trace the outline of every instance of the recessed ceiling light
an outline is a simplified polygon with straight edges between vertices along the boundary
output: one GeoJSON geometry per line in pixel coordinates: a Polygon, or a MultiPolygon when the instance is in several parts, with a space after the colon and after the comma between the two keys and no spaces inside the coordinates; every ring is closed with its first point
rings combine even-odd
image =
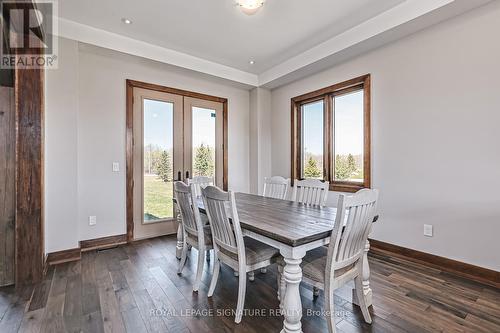
{"type": "Polygon", "coordinates": [[[126,18],[122,18],[121,21],[125,24],[130,25],[128,24],[132,24],[132,21],[130,19],[126,18]]]}
{"type": "Polygon", "coordinates": [[[249,63],[250,65],[254,65],[255,63],[255,61],[254,60],[250,60],[249,63]]]}
{"type": "Polygon", "coordinates": [[[264,4],[265,0],[236,0],[236,2],[243,12],[248,15],[252,15],[256,13],[264,4]]]}

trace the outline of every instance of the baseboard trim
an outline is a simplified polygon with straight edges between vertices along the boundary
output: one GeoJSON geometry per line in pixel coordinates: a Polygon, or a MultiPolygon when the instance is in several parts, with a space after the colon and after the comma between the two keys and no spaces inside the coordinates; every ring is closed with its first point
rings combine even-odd
{"type": "Polygon", "coordinates": [[[126,233],[121,235],[110,236],[80,241],[80,248],[82,252],[100,249],[104,249],[118,246],[127,243],[127,237],[126,233]]]}
{"type": "Polygon", "coordinates": [[[466,278],[491,286],[498,288],[500,288],[500,272],[450,259],[443,257],[419,251],[380,241],[372,239],[370,239],[370,250],[374,253],[389,255],[397,257],[431,267],[466,278]]]}
{"type": "Polygon", "coordinates": [[[80,260],[81,256],[81,253],[80,248],[72,248],[74,249],[70,249],[49,253],[47,257],[46,261],[48,265],[52,265],[73,261],[80,260]]]}
{"type": "Polygon", "coordinates": [[[81,253],[94,250],[110,248],[127,243],[127,237],[126,233],[121,235],[110,236],[80,241],[79,243],[79,247],[77,248],[70,249],[54,252],[47,254],[46,259],[45,272],[49,265],[53,265],[68,262],[81,260],[81,253]]]}

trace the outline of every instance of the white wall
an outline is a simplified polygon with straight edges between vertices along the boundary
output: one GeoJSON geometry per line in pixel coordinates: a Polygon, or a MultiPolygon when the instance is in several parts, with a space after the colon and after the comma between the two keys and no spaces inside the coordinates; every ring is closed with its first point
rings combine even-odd
{"type": "Polygon", "coordinates": [[[78,194],[77,136],[78,98],[78,44],[62,38],[59,42],[59,51],[64,56],[59,57],[59,70],[45,70],[46,79],[45,100],[45,187],[45,253],[78,247],[78,230],[77,226],[78,194]]]}
{"type": "MultiPolygon", "coordinates": [[[[325,71],[272,91],[272,174],[290,175],[290,98],[367,73],[372,73],[372,171],[373,187],[382,190],[379,206],[381,218],[374,228],[372,238],[500,271],[500,193],[500,89],[500,44],[497,39],[500,28],[500,2],[492,4],[420,32],[407,38],[325,71]],[[423,237],[423,223],[434,225],[434,238],[423,237]]],[[[330,195],[330,204],[335,202],[335,195],[330,195]]]]}
{"type": "Polygon", "coordinates": [[[228,98],[228,155],[229,161],[228,176],[229,188],[238,191],[249,191],[249,92],[246,88],[236,87],[219,79],[139,58],[75,42],[71,40],[60,39],[59,69],[47,74],[46,123],[47,176],[46,185],[46,199],[47,253],[78,246],[76,241],[126,233],[125,168],[125,79],[133,79],[228,98]],[[97,226],[88,226],[89,215],[97,215],[97,226]],[[114,161],[120,162],[120,173],[110,172],[114,161]]]}
{"type": "Polygon", "coordinates": [[[271,176],[271,93],[268,89],[262,88],[254,88],[250,93],[250,192],[256,194],[262,193],[263,189],[263,182],[265,177],[271,176]]]}

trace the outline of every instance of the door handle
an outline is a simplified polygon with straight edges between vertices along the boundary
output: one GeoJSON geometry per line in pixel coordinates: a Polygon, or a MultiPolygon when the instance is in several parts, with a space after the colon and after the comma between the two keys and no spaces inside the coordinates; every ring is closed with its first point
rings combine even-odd
{"type": "Polygon", "coordinates": [[[189,171],[186,171],[186,179],[189,179],[189,171]]]}
{"type": "Polygon", "coordinates": [[[182,178],[181,180],[182,176],[181,171],[178,171],[178,181],[182,181],[182,178]]]}

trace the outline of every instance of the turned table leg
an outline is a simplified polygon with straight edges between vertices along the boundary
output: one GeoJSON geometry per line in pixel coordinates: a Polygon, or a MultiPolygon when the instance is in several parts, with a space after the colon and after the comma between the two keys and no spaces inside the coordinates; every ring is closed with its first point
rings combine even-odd
{"type": "Polygon", "coordinates": [[[286,289],[282,301],[282,309],[284,316],[284,326],[281,332],[288,333],[297,333],[302,332],[301,325],[302,311],[302,307],[300,295],[300,283],[302,279],[302,270],[300,265],[305,254],[305,252],[291,251],[281,251],[285,262],[285,266],[283,270],[283,274],[286,285],[286,289]]]}
{"type": "MultiPolygon", "coordinates": [[[[363,266],[362,278],[363,292],[367,305],[368,306],[372,306],[372,291],[370,287],[370,271],[368,259],[368,253],[370,248],[370,244],[367,239],[365,246],[362,262],[363,266]]],[[[353,290],[353,303],[359,305],[355,290],[353,290]]]]}

